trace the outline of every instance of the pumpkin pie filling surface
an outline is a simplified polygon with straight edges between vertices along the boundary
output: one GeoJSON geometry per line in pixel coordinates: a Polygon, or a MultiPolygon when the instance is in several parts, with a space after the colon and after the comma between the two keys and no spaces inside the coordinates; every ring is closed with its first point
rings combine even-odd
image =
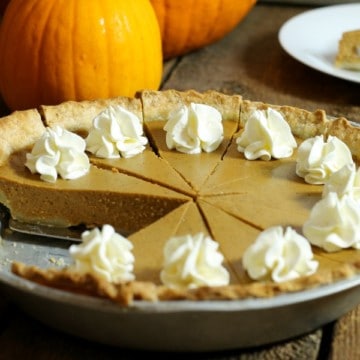
{"type": "MultiPolygon", "coordinates": [[[[271,107],[267,104],[245,101],[238,96],[228,96],[215,92],[204,93],[169,91],[146,91],[139,93],[135,99],[117,99],[122,105],[131,109],[136,109],[144,124],[145,132],[149,139],[149,144],[143,153],[127,159],[102,159],[90,156],[91,167],[89,173],[76,180],[58,180],[54,183],[48,184],[41,180],[37,174],[32,174],[24,165],[25,154],[44,128],[37,118],[38,130],[30,140],[21,140],[21,145],[1,149],[0,184],[0,201],[9,208],[12,216],[23,221],[43,223],[58,226],[85,224],[91,226],[109,223],[121,232],[128,234],[134,248],[136,280],[155,284],[156,299],[183,298],[197,299],[208,298],[240,298],[250,296],[271,296],[278,292],[294,291],[333,281],[338,277],[344,277],[356,272],[360,258],[358,250],[343,250],[331,254],[313,246],[315,257],[319,262],[319,269],[315,275],[280,284],[256,283],[248,277],[241,262],[244,251],[256,238],[262,230],[274,225],[291,226],[300,232],[314,204],[321,198],[322,186],[308,184],[295,174],[296,154],[286,159],[265,161],[260,160],[248,161],[236,148],[235,140],[242,130],[250,109],[271,107]],[[230,273],[230,286],[213,289],[172,292],[161,285],[159,276],[161,269],[164,243],[171,237],[200,232],[208,234],[219,243],[219,248],[225,258],[224,265],[230,273]],[[189,155],[167,149],[163,127],[170,113],[177,105],[198,102],[217,107],[223,115],[224,139],[220,147],[214,152],[189,155]]],[[[299,144],[303,139],[322,133],[328,135],[335,132],[341,138],[350,140],[349,148],[355,149],[358,135],[342,118],[334,123],[327,120],[323,112],[310,112],[288,107],[278,107],[288,122],[299,144]],[[349,135],[349,129],[357,134],[349,135]]],[[[57,113],[54,106],[40,111],[45,126],[61,123],[75,132],[86,134],[89,130],[89,117],[84,115],[96,102],[86,105],[81,103],[61,104],[57,113]],[[82,120],[77,124],[75,115],[82,120]]],[[[51,282],[47,277],[48,271],[15,265],[14,272],[29,278],[43,277],[42,283],[57,287],[54,274],[51,282]]],[[[16,129],[17,113],[4,119],[3,128],[16,129]]],[[[147,287],[145,293],[135,295],[141,298],[148,298],[147,287]]]]}

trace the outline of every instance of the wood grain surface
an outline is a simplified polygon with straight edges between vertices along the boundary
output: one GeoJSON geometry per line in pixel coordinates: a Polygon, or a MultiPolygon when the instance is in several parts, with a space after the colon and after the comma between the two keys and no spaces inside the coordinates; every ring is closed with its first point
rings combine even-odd
{"type": "MultiPolygon", "coordinates": [[[[239,26],[221,41],[181,58],[174,59],[164,64],[164,77],[162,89],[195,90],[204,91],[210,89],[219,90],[230,94],[237,93],[250,100],[258,100],[270,103],[292,105],[311,110],[321,108],[335,116],[343,116],[360,123],[360,84],[338,79],[309,68],[290,57],[280,46],[277,35],[281,26],[288,19],[312,7],[306,6],[280,5],[259,3],[239,26]]],[[[216,353],[150,353],[111,347],[91,342],[61,333],[44,325],[25,314],[3,296],[0,300],[0,359],[60,359],[132,359],[152,356],[161,359],[206,359],[221,360],[294,359],[298,360],[325,359],[360,359],[360,307],[356,308],[335,322],[328,324],[313,332],[288,341],[253,349],[242,349],[216,353]]],[[[4,104],[0,102],[0,109],[2,116],[9,112],[4,104]]]]}

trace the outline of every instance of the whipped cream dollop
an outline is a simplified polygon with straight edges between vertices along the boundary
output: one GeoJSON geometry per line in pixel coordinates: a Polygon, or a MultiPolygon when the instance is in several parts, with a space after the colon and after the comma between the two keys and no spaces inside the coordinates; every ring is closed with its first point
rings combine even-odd
{"type": "Polygon", "coordinates": [[[331,192],[336,192],[340,198],[346,194],[352,197],[357,201],[360,202],[360,168],[356,169],[355,163],[345,165],[340,169],[329,176],[329,178],[325,184],[324,184],[322,196],[325,197],[331,192]]]}
{"type": "Polygon", "coordinates": [[[39,173],[42,180],[49,182],[55,182],[59,174],[64,179],[75,179],[84,175],[89,171],[90,165],[88,157],[85,152],[86,144],[83,138],[58,126],[51,128],[47,128],[40,139],[34,145],[31,152],[26,154],[26,161],[25,166],[33,173],[39,173]]]}
{"type": "Polygon", "coordinates": [[[345,143],[335,136],[329,136],[326,142],[323,135],[319,135],[312,138],[307,139],[301,143],[298,149],[296,168],[296,174],[304,179],[307,183],[314,184],[325,184],[333,172],[337,171],[347,164],[352,164],[353,162],[351,151],[345,143]]]}
{"type": "Polygon", "coordinates": [[[289,125],[284,118],[281,113],[269,107],[267,110],[254,110],[250,115],[244,127],[244,131],[242,133],[236,140],[238,151],[244,153],[245,158],[249,160],[259,159],[266,160],[273,158],[277,159],[290,157],[297,146],[296,141],[292,133],[289,125]]]}
{"type": "Polygon", "coordinates": [[[117,158],[121,157],[128,158],[136,155],[144,151],[145,146],[148,142],[147,138],[143,135],[143,126],[141,120],[133,113],[118,105],[114,105],[107,108],[95,117],[93,121],[93,125],[86,139],[86,149],[98,157],[103,158],[117,158]]]}
{"type": "Polygon", "coordinates": [[[231,276],[222,264],[224,257],[218,250],[219,244],[209,237],[202,233],[199,233],[193,236],[187,235],[170,238],[164,247],[164,260],[163,269],[160,274],[161,280],[165,285],[175,288],[194,288],[202,286],[215,286],[228,285],[231,276]]]}
{"type": "Polygon", "coordinates": [[[334,252],[346,248],[351,248],[360,249],[360,207],[358,202],[352,197],[346,194],[340,197],[334,192],[330,192],[314,205],[311,211],[308,219],[303,226],[303,233],[312,244],[322,248],[329,252],[334,252]]]}
{"type": "Polygon", "coordinates": [[[175,149],[180,152],[190,154],[197,154],[203,151],[207,152],[211,152],[217,149],[223,140],[224,134],[221,114],[218,110],[211,106],[203,104],[192,103],[188,106],[183,106],[171,113],[169,119],[164,127],[166,134],[166,143],[169,149],[175,149]]]}
{"type": "Polygon", "coordinates": [[[275,226],[267,229],[260,233],[256,240],[245,251],[243,257],[243,266],[253,280],[271,280],[275,282],[281,282],[313,274],[318,269],[318,262],[314,260],[311,246],[306,238],[299,234],[289,226],[285,230],[280,226],[275,226]]]}
{"type": "Polygon", "coordinates": [[[126,281],[131,281],[135,279],[133,272],[134,266],[134,256],[132,252],[133,246],[129,240],[117,233],[111,225],[105,224],[102,229],[96,228],[82,232],[82,243],[78,245],[70,245],[69,252],[74,261],[73,267],[77,270],[83,273],[92,273],[107,281],[115,283],[126,281]]]}

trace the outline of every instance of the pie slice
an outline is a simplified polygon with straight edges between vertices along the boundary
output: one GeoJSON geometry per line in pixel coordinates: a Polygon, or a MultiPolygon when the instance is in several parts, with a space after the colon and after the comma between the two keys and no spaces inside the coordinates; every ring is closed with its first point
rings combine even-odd
{"type": "Polygon", "coordinates": [[[194,154],[188,155],[190,154],[181,153],[175,150],[169,150],[165,141],[164,121],[153,121],[145,123],[152,143],[161,157],[167,161],[182,177],[196,192],[200,191],[201,187],[225,154],[232,137],[237,129],[237,123],[234,121],[228,121],[224,122],[224,138],[221,145],[214,151],[209,153],[194,154]]]}
{"type": "Polygon", "coordinates": [[[55,185],[40,180],[38,174],[32,174],[24,165],[26,151],[13,153],[6,164],[0,167],[0,200],[10,211],[13,218],[21,221],[46,225],[66,227],[84,224],[90,226],[101,225],[110,222],[119,232],[128,234],[148,225],[189,200],[188,196],[161,186],[121,173],[106,170],[91,166],[89,172],[84,176],[70,181],[61,179],[57,180],[55,185]]]}
{"type": "Polygon", "coordinates": [[[360,29],[354,29],[356,30],[351,30],[343,32],[340,40],[338,44],[338,50],[336,55],[334,64],[339,68],[360,71],[360,29]]]}
{"type": "MultiPolygon", "coordinates": [[[[134,244],[134,255],[137,260],[135,264],[135,271],[136,279],[140,279],[143,281],[151,281],[159,285],[161,284],[159,276],[162,269],[164,244],[172,237],[177,236],[194,235],[200,232],[205,234],[211,236],[206,223],[196,204],[192,201],[186,203],[147,227],[131,235],[128,239],[134,244]]],[[[231,265],[231,259],[226,259],[224,265],[230,273],[232,283],[238,283],[237,279],[231,265]]]]}
{"type": "Polygon", "coordinates": [[[167,161],[190,185],[197,192],[201,187],[225,154],[233,136],[237,130],[240,112],[241,97],[236,97],[228,96],[215,92],[210,92],[205,96],[193,96],[194,92],[185,93],[177,92],[172,90],[163,93],[147,91],[141,94],[143,105],[145,127],[152,144],[159,156],[167,161]],[[163,128],[169,118],[171,111],[178,108],[182,105],[188,105],[192,102],[200,103],[212,106],[219,109],[222,114],[224,130],[224,138],[220,146],[214,151],[209,153],[193,154],[191,155],[168,149],[165,138],[166,134],[163,128]]]}
{"type": "Polygon", "coordinates": [[[150,281],[159,284],[160,282],[160,275],[163,259],[163,248],[167,240],[176,234],[180,225],[184,220],[186,214],[189,208],[193,203],[190,201],[183,204],[171,212],[154,222],[150,225],[130,235],[129,239],[134,245],[133,253],[136,260],[134,272],[136,279],[140,279],[144,281],[150,281]]]}
{"type": "Polygon", "coordinates": [[[199,198],[198,204],[209,227],[213,237],[220,245],[220,250],[236,275],[236,282],[233,278],[232,283],[246,284],[251,282],[242,265],[242,257],[245,250],[256,238],[261,231],[250,225],[247,224],[225,212],[219,208],[199,198]]]}

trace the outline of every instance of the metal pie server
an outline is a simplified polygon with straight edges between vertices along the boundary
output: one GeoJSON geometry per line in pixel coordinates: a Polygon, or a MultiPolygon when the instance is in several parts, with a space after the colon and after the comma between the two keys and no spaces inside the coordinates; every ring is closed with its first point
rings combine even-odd
{"type": "Polygon", "coordinates": [[[10,215],[8,209],[4,206],[0,204],[0,234],[2,235],[6,228],[10,229],[12,231],[28,235],[45,237],[50,238],[61,239],[70,241],[75,242],[81,242],[81,234],[84,229],[78,228],[64,228],[48,226],[39,224],[35,224],[27,223],[13,219],[10,215]]]}

